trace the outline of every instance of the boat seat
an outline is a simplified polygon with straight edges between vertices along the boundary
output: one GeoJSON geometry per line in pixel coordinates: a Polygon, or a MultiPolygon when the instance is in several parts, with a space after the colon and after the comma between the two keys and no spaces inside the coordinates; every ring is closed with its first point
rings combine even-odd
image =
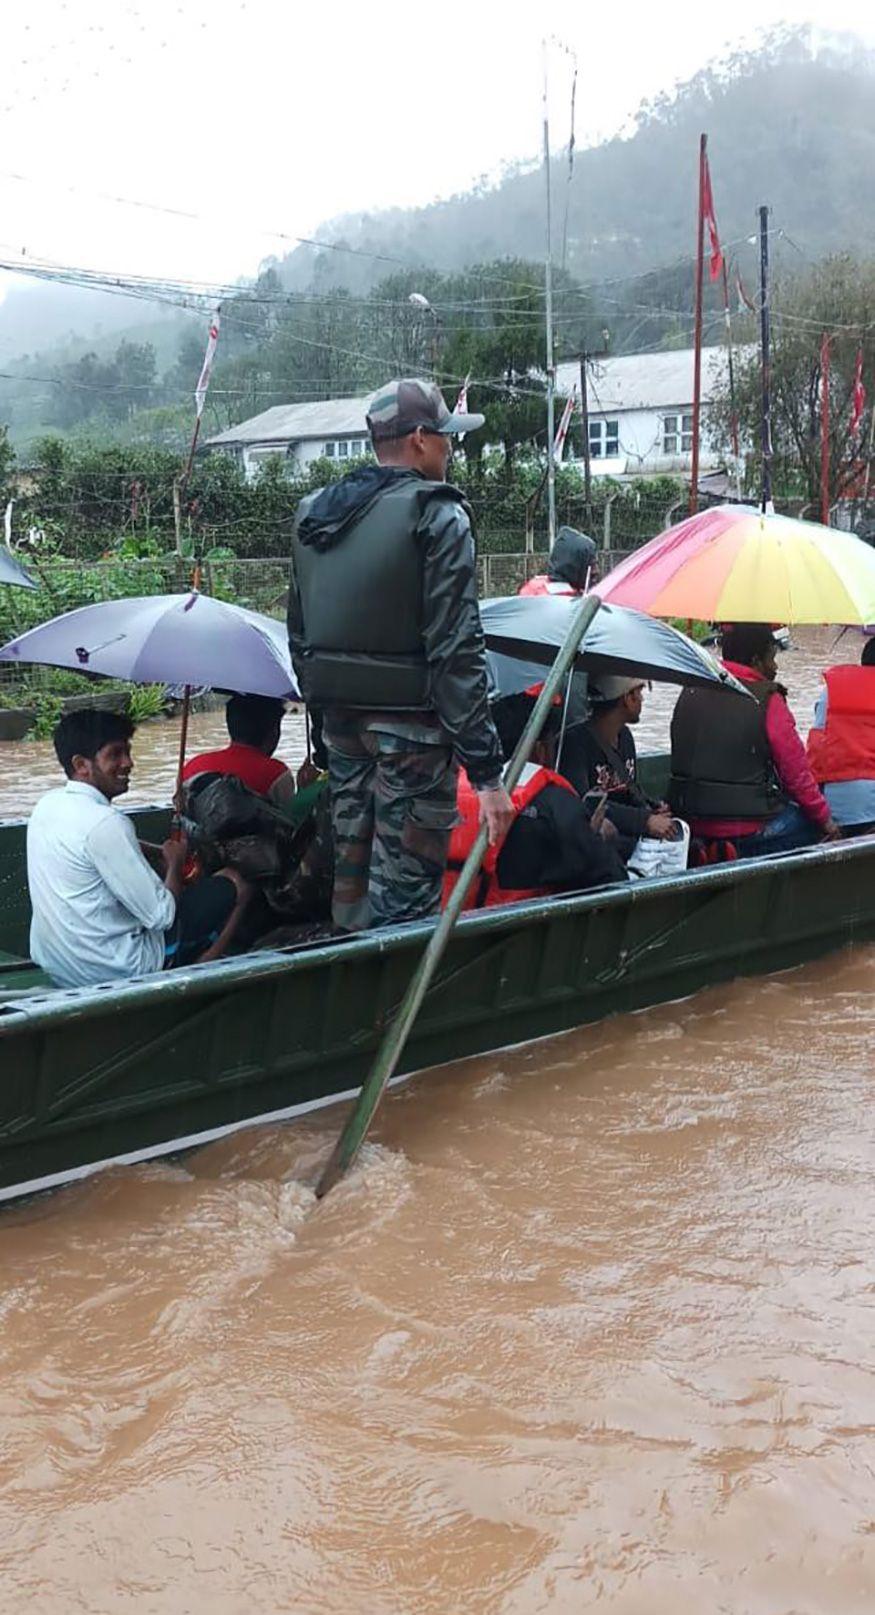
{"type": "Polygon", "coordinates": [[[52,989],[54,984],[45,972],[26,957],[0,950],[0,1004],[13,1001],[17,998],[28,994],[52,989]]]}

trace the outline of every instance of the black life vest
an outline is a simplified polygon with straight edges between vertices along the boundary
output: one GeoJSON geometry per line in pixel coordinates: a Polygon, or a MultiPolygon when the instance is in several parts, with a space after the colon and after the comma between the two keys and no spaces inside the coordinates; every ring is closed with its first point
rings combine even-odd
{"type": "Polygon", "coordinates": [[[668,798],[674,812],[683,818],[730,820],[766,820],[787,804],[774,768],[766,730],[766,707],[772,694],[784,694],[780,684],[762,679],[744,682],[753,700],[726,691],[703,688],[685,689],[677,702],[671,722],[671,774],[668,798]]]}
{"type": "Polygon", "coordinates": [[[424,710],[431,707],[428,666],[422,636],[423,560],[419,526],[431,500],[463,501],[461,493],[449,484],[432,482],[412,473],[386,486],[325,548],[302,542],[297,531],[316,494],[301,501],[292,545],[294,574],[299,604],[299,624],[289,627],[294,666],[306,701],[318,707],[338,706],[363,709],[424,710]]]}

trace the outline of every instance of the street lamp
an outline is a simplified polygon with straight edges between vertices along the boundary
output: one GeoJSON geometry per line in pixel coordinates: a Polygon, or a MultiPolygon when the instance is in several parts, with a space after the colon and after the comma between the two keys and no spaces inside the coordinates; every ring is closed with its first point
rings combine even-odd
{"type": "Polygon", "coordinates": [[[440,318],[433,306],[425,295],[416,291],[409,293],[408,301],[410,305],[422,313],[426,313],[430,315],[433,322],[432,331],[432,360],[431,367],[433,378],[437,379],[440,333],[440,318]]]}

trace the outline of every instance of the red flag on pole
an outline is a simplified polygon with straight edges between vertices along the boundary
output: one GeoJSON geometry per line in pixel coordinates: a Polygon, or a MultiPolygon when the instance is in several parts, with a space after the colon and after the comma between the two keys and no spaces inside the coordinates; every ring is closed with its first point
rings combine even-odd
{"type": "Polygon", "coordinates": [[[468,388],[472,374],[469,370],[463,382],[459,392],[455,407],[455,412],[460,413],[468,413],[468,388]]]}
{"type": "Polygon", "coordinates": [[[566,402],[554,440],[554,456],[557,460],[561,460],[565,441],[576,404],[577,390],[575,386],[566,402]]]}
{"type": "Polygon", "coordinates": [[[702,198],[703,204],[703,215],[708,227],[711,251],[710,258],[710,276],[712,280],[718,279],[722,273],[723,256],[720,244],[714,205],[709,163],[706,155],[704,155],[703,186],[702,198]]]}
{"type": "Polygon", "coordinates": [[[850,431],[852,436],[857,434],[866,403],[866,390],[862,379],[863,357],[863,349],[861,344],[857,351],[854,382],[852,393],[852,402],[850,426],[850,431]]]}
{"type": "Polygon", "coordinates": [[[203,411],[219,334],[220,316],[217,308],[212,317],[202,369],[195,392],[196,411],[197,421],[201,419],[203,411]]]}

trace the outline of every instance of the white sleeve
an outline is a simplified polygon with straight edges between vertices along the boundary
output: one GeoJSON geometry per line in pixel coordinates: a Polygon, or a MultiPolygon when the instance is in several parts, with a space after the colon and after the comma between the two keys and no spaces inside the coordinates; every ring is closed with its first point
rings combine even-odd
{"type": "Polygon", "coordinates": [[[173,922],[176,910],[175,900],[149,865],[138,847],[134,828],[115,811],[101,816],[100,820],[88,833],[86,844],[98,872],[120,904],[147,930],[166,930],[173,922]]]}

